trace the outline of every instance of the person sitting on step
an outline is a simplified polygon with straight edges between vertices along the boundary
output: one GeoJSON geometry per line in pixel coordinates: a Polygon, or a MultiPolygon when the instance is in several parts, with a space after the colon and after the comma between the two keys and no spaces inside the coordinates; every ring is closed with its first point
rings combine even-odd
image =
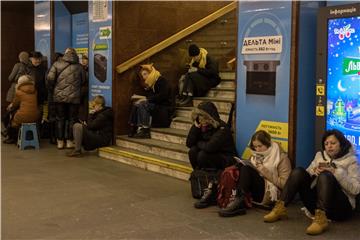
{"type": "Polygon", "coordinates": [[[130,131],[128,136],[136,138],[150,138],[150,127],[169,127],[174,111],[174,101],[171,87],[167,80],[156,70],[153,64],[141,65],[141,69],[140,71],[141,77],[145,84],[146,96],[134,96],[131,98],[135,101],[132,107],[129,119],[130,131]]]}
{"type": "Polygon", "coordinates": [[[306,170],[300,167],[294,169],[291,173],[285,185],[280,198],[270,213],[264,216],[264,222],[274,222],[282,218],[287,217],[287,211],[286,207],[293,199],[298,192],[300,197],[308,212],[312,214],[313,221],[311,225],[306,229],[306,233],[312,235],[320,234],[328,228],[328,219],[339,221],[349,218],[355,208],[355,198],[360,192],[360,167],[353,146],[345,137],[342,132],[335,130],[327,130],[322,137],[322,150],[317,153],[314,159],[306,170]]]}
{"type": "Polygon", "coordinates": [[[105,106],[105,100],[103,96],[98,95],[94,97],[94,98],[91,104],[91,109],[87,121],[81,121],[81,123],[75,123],[73,127],[73,132],[75,147],[72,151],[67,154],[68,157],[81,157],[82,153],[81,149],[82,147],[87,151],[93,150],[102,147],[107,146],[111,143],[113,134],[113,112],[111,108],[105,106]]]}
{"type": "Polygon", "coordinates": [[[251,150],[252,155],[249,160],[242,160],[237,165],[240,172],[240,176],[238,182],[238,188],[233,193],[227,206],[219,211],[219,215],[225,217],[231,217],[245,212],[245,207],[251,207],[253,201],[263,206],[268,206],[276,201],[280,195],[281,190],[284,186],[288,178],[291,171],[291,166],[290,161],[286,153],[282,149],[280,145],[272,140],[270,134],[263,130],[259,130],[252,136],[249,147],[251,150]]]}
{"type": "Polygon", "coordinates": [[[22,124],[23,123],[35,123],[39,120],[40,116],[40,112],[38,108],[37,101],[37,92],[35,86],[35,82],[30,75],[22,75],[18,80],[15,89],[15,96],[12,102],[7,108],[8,111],[12,113],[10,117],[4,121],[4,124],[7,128],[7,138],[3,143],[11,144],[16,143],[18,135],[18,131],[22,124]]]}
{"type": "MultiPolygon", "coordinates": [[[[222,170],[227,167],[235,164],[234,157],[236,154],[235,144],[232,135],[231,130],[225,122],[221,120],[216,106],[212,102],[206,101],[201,103],[193,110],[192,115],[193,124],[189,131],[186,142],[187,147],[190,149],[188,153],[190,162],[193,169],[215,169],[222,170]]],[[[203,208],[213,204],[217,191],[216,186],[217,182],[210,182],[208,187],[200,200],[194,204],[195,208],[203,208]]]]}
{"type": "Polygon", "coordinates": [[[183,79],[183,83],[179,83],[180,93],[180,98],[177,106],[185,107],[186,106],[192,106],[192,97],[196,96],[200,97],[205,96],[210,89],[217,86],[221,80],[219,76],[218,67],[217,62],[210,57],[206,49],[200,48],[195,44],[191,44],[188,49],[189,56],[192,58],[190,64],[188,72],[183,79]]]}

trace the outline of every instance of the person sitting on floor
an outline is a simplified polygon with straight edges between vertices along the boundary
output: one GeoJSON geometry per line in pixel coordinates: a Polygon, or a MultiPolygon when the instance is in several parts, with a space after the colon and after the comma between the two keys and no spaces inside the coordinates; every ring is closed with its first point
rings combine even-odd
{"type": "MultiPolygon", "coordinates": [[[[188,155],[189,155],[189,159],[193,169],[215,169],[222,170],[225,168],[234,164],[234,156],[236,156],[236,151],[234,141],[232,135],[231,130],[225,122],[221,120],[216,106],[211,102],[206,101],[201,103],[193,110],[192,115],[193,124],[188,134],[186,142],[187,147],[190,148],[188,155]]],[[[213,204],[214,196],[216,196],[216,182],[210,182],[201,199],[194,204],[195,208],[203,208],[213,204]]]]}
{"type": "Polygon", "coordinates": [[[171,87],[166,79],[158,72],[152,64],[141,65],[140,74],[145,83],[147,97],[143,96],[134,103],[132,107],[129,119],[130,128],[129,137],[140,138],[150,138],[150,127],[169,127],[174,112],[173,95],[171,87]]]}
{"type": "Polygon", "coordinates": [[[35,87],[35,83],[30,75],[22,75],[18,80],[16,87],[15,96],[11,104],[7,108],[7,110],[14,113],[7,120],[4,124],[7,128],[8,138],[3,143],[11,144],[16,143],[19,128],[21,127],[22,123],[35,123],[39,120],[40,116],[40,112],[38,108],[37,99],[37,92],[35,87]]]}
{"type": "Polygon", "coordinates": [[[105,100],[103,96],[97,95],[93,100],[90,113],[87,121],[84,121],[80,123],[75,123],[73,127],[73,132],[75,147],[72,151],[67,154],[68,157],[82,157],[82,152],[81,147],[83,147],[85,151],[90,151],[102,147],[107,146],[111,143],[113,134],[113,112],[111,108],[105,106],[105,100]]]}
{"type": "Polygon", "coordinates": [[[240,171],[240,175],[237,189],[233,193],[227,206],[219,211],[219,216],[228,217],[238,215],[246,212],[245,206],[250,207],[252,206],[252,200],[257,203],[263,206],[268,206],[276,201],[280,195],[281,190],[284,186],[288,178],[291,171],[291,166],[289,158],[278,143],[272,141],[270,134],[262,130],[258,130],[252,137],[250,143],[250,147],[252,154],[249,162],[242,161],[242,163],[238,163],[237,165],[240,171]],[[242,194],[245,194],[244,198],[241,198],[242,194]]]}
{"type": "Polygon", "coordinates": [[[287,217],[287,211],[286,207],[293,199],[298,192],[300,197],[308,212],[314,215],[312,223],[306,230],[307,234],[314,235],[321,234],[328,226],[328,219],[339,221],[347,219],[351,216],[356,204],[355,198],[360,192],[360,167],[355,154],[354,148],[341,132],[337,130],[329,130],[324,133],[322,140],[322,150],[317,153],[314,159],[306,170],[300,167],[294,169],[291,173],[285,185],[280,198],[270,213],[264,216],[264,222],[274,222],[282,218],[287,217]]]}
{"type": "Polygon", "coordinates": [[[189,55],[192,58],[190,63],[190,67],[187,73],[183,79],[184,82],[180,84],[180,97],[178,105],[182,107],[188,106],[192,106],[192,97],[196,96],[200,97],[205,96],[210,89],[218,85],[221,80],[219,76],[218,68],[218,64],[209,55],[205,48],[199,48],[196,44],[191,44],[188,49],[189,55]]]}

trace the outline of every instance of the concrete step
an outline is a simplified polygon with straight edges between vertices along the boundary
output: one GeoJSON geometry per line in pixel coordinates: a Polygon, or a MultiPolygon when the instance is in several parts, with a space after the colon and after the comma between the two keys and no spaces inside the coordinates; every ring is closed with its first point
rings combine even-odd
{"type": "Polygon", "coordinates": [[[216,86],[222,88],[233,88],[235,90],[236,85],[234,80],[232,80],[222,79],[220,83],[216,86]]]}
{"type": "Polygon", "coordinates": [[[118,136],[116,140],[116,145],[122,147],[131,149],[163,157],[172,158],[170,159],[181,161],[187,163],[189,162],[188,157],[188,148],[184,145],[151,139],[140,139],[130,138],[126,136],[118,136]]]}
{"type": "Polygon", "coordinates": [[[157,155],[146,153],[131,149],[115,146],[99,148],[99,156],[103,158],[113,160],[122,163],[130,165],[150,171],[166,175],[187,181],[192,170],[192,169],[189,163],[173,160],[169,158],[161,157],[157,155]]]}
{"type": "Polygon", "coordinates": [[[232,71],[227,72],[223,71],[219,72],[219,75],[222,80],[235,80],[236,78],[236,73],[232,71]]]}
{"type": "Polygon", "coordinates": [[[190,118],[184,117],[174,117],[172,121],[170,127],[171,128],[175,129],[184,130],[188,131],[192,125],[190,118]]]}
{"type": "Polygon", "coordinates": [[[232,87],[217,87],[212,89],[207,93],[206,97],[213,97],[218,98],[216,97],[222,98],[226,98],[235,99],[235,89],[232,87]]]}
{"type": "Polygon", "coordinates": [[[151,131],[151,138],[154,139],[161,141],[169,142],[184,145],[186,145],[186,139],[188,134],[188,130],[177,129],[173,128],[152,128],[151,131]]]}
{"type": "Polygon", "coordinates": [[[223,112],[230,112],[231,108],[231,104],[235,102],[235,99],[225,98],[221,98],[203,97],[195,97],[193,100],[193,104],[195,107],[200,103],[204,101],[210,101],[214,103],[218,110],[218,111],[223,112]]]}
{"type": "MultiPolygon", "coordinates": [[[[190,119],[191,117],[191,113],[193,109],[193,107],[177,107],[176,110],[176,117],[180,117],[190,119]]],[[[227,122],[229,115],[229,113],[227,112],[219,112],[220,117],[223,121],[227,122]]]]}

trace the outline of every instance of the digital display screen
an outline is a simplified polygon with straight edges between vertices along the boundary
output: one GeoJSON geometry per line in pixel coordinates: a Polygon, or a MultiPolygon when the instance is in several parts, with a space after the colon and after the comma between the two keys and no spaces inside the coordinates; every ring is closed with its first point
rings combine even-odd
{"type": "Polygon", "coordinates": [[[327,96],[326,129],[337,129],[343,132],[347,139],[355,145],[357,149],[357,153],[360,154],[360,40],[360,16],[332,19],[328,20],[328,40],[327,44],[328,48],[327,65],[327,96]]]}

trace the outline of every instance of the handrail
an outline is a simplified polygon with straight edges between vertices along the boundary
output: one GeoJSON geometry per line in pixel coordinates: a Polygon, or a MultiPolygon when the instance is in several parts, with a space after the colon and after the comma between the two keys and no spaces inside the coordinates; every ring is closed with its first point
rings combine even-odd
{"type": "Polygon", "coordinates": [[[159,52],[178,41],[198,30],[217,19],[237,8],[237,2],[235,1],[231,3],[218,10],[202,19],[186,28],[176,33],[168,38],[137,55],[122,63],[115,68],[118,73],[122,73],[134,66],[140,63],[150,57],[159,52]]]}

